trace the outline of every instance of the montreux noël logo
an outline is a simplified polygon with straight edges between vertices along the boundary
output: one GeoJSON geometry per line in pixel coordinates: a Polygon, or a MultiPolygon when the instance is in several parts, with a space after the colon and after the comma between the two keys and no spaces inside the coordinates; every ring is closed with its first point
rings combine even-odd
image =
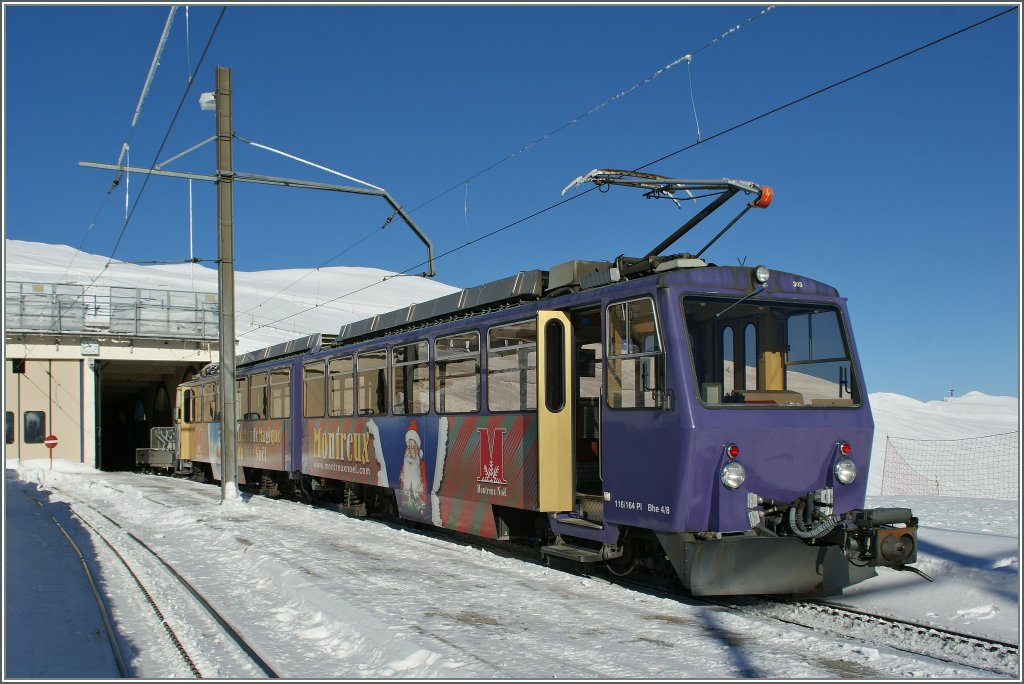
{"type": "Polygon", "coordinates": [[[506,428],[497,428],[490,432],[485,428],[478,428],[480,451],[479,471],[477,482],[482,482],[503,485],[507,483],[504,477],[504,436],[506,432],[506,428]]]}

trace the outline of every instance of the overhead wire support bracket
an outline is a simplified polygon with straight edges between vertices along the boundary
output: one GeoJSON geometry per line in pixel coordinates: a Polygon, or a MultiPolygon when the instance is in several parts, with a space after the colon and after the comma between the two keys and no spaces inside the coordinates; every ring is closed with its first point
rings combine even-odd
{"type": "MultiPolygon", "coordinates": [[[[385,189],[374,187],[358,187],[337,185],[296,179],[269,176],[235,171],[232,177],[232,181],[337,192],[382,197],[403,220],[427,249],[427,271],[417,275],[424,277],[435,277],[433,244],[407,213],[385,189]]],[[[219,177],[216,175],[169,171],[153,168],[133,167],[115,164],[81,161],[78,165],[83,167],[180,178],[216,182],[219,177]]]]}
{"type": "Polygon", "coordinates": [[[156,165],[154,168],[158,170],[170,163],[194,151],[207,144],[216,140],[216,136],[214,135],[187,149],[156,165]]]}

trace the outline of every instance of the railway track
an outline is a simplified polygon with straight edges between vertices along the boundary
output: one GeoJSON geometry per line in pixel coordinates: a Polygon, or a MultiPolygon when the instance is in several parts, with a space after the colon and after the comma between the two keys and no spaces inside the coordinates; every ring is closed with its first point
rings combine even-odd
{"type": "MultiPolygon", "coordinates": [[[[112,625],[109,605],[96,583],[88,564],[80,549],[66,529],[52,514],[51,519],[80,561],[84,573],[97,604],[107,638],[107,643],[111,650],[120,677],[125,678],[129,677],[130,673],[121,651],[117,634],[112,625]]],[[[40,507],[45,507],[44,503],[28,494],[23,492],[27,498],[40,507]]]]}
{"type": "Polygon", "coordinates": [[[875,647],[885,648],[958,666],[972,668],[999,676],[1020,677],[1019,647],[1014,644],[893,617],[874,614],[817,600],[790,600],[773,597],[694,597],[677,588],[666,588],[664,584],[623,578],[612,573],[606,575],[603,570],[592,575],[629,588],[696,604],[710,606],[757,619],[768,619],[820,632],[875,647]]]}
{"type": "MultiPolygon", "coordinates": [[[[772,597],[753,597],[749,599],[694,597],[679,589],[664,582],[628,578],[599,563],[589,575],[623,586],[692,603],[703,604],[762,619],[766,618],[861,642],[939,661],[984,670],[1000,676],[1020,677],[1019,647],[1014,644],[893,617],[873,614],[816,600],[789,600],[772,597]]],[[[482,547],[528,562],[542,563],[538,548],[486,540],[468,539],[463,535],[427,528],[420,533],[482,547]]],[[[589,566],[578,564],[581,571],[589,566]]]]}
{"type": "MultiPolygon", "coordinates": [[[[755,597],[748,600],[721,600],[690,596],[676,585],[657,580],[631,580],[602,563],[590,574],[616,584],[692,602],[710,605],[761,618],[766,618],[839,636],[877,646],[956,665],[980,669],[1002,676],[1020,676],[1019,647],[1013,644],[892,617],[873,614],[816,600],[787,600],[774,597],[755,597]]],[[[383,518],[380,522],[427,536],[482,548],[500,555],[538,564],[546,564],[537,546],[488,540],[453,531],[421,525],[397,519],[383,518]]],[[[331,505],[319,507],[335,510],[331,505]]],[[[580,563],[581,570],[589,567],[580,563]]]]}
{"type": "MultiPolygon", "coordinates": [[[[280,679],[279,674],[211,602],[156,551],[115,520],[90,504],[59,488],[51,488],[75,503],[74,514],[110,551],[131,578],[159,622],[172,647],[181,657],[192,676],[198,678],[240,677],[261,676],[280,679]],[[198,643],[212,643],[217,647],[196,652],[198,643]],[[225,643],[233,645],[233,654],[220,647],[225,643]],[[182,604],[181,596],[187,597],[182,604]]],[[[105,619],[111,642],[116,650],[117,639],[109,625],[109,620],[105,619]]],[[[40,507],[46,505],[31,496],[40,507]]],[[[129,676],[125,668],[121,676],[129,676]]],[[[74,543],[62,528],[70,543],[74,543]]]]}
{"type": "MultiPolygon", "coordinates": [[[[1019,651],[1016,645],[918,623],[856,610],[819,601],[782,600],[772,597],[756,597],[719,600],[690,597],[680,590],[635,576],[623,577],[601,566],[587,566],[585,574],[618,585],[695,604],[704,604],[761,620],[772,620],[838,636],[851,642],[890,649],[912,655],[1005,677],[1019,676],[1019,651]]],[[[384,517],[380,523],[426,536],[485,549],[506,557],[513,557],[528,562],[543,564],[538,547],[504,542],[493,542],[446,530],[407,524],[384,517]]],[[[153,491],[145,498],[162,505],[161,497],[153,491]]],[[[92,509],[95,516],[104,516],[110,525],[120,527],[101,512],[92,509]]],[[[138,544],[144,546],[140,539],[130,537],[138,544]]],[[[196,500],[208,498],[201,495],[194,495],[196,500]]]]}
{"type": "Polygon", "coordinates": [[[898,618],[873,614],[816,600],[806,601],[765,598],[755,600],[749,604],[725,603],[721,605],[735,606],[743,611],[788,623],[838,635],[849,636],[880,646],[953,664],[984,669],[1001,676],[1020,676],[1019,649],[1017,645],[898,618]]]}
{"type": "MultiPolygon", "coordinates": [[[[767,618],[781,622],[828,633],[852,640],[956,665],[979,669],[1001,676],[1019,677],[1020,672],[1019,647],[1014,644],[887,616],[873,614],[816,600],[789,600],[767,597],[732,600],[690,596],[676,586],[670,586],[663,582],[629,579],[600,563],[588,575],[606,580],[613,584],[693,603],[710,605],[761,619],[767,618]]],[[[538,547],[480,539],[459,533],[430,527],[411,526],[388,520],[386,524],[413,530],[423,535],[487,549],[500,555],[538,564],[544,564],[538,547]]],[[[579,564],[581,571],[591,566],[579,564]]]]}

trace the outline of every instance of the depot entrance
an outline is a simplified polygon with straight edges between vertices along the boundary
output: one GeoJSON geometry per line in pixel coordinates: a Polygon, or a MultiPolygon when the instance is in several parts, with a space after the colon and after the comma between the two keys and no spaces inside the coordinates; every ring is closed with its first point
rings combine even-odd
{"type": "Polygon", "coordinates": [[[201,366],[195,363],[115,360],[107,361],[98,360],[94,369],[96,376],[96,430],[97,468],[106,471],[134,469],[135,465],[135,449],[150,447],[150,429],[154,427],[173,427],[173,399],[176,386],[198,373],[201,366]]]}

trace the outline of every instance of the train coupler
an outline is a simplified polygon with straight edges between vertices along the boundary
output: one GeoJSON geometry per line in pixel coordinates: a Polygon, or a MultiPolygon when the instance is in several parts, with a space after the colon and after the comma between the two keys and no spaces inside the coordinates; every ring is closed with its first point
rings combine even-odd
{"type": "Polygon", "coordinates": [[[874,567],[888,567],[898,570],[908,570],[930,580],[926,574],[908,566],[917,560],[917,538],[918,520],[908,508],[880,508],[852,511],[844,516],[849,523],[846,529],[845,555],[852,561],[874,567]]]}

